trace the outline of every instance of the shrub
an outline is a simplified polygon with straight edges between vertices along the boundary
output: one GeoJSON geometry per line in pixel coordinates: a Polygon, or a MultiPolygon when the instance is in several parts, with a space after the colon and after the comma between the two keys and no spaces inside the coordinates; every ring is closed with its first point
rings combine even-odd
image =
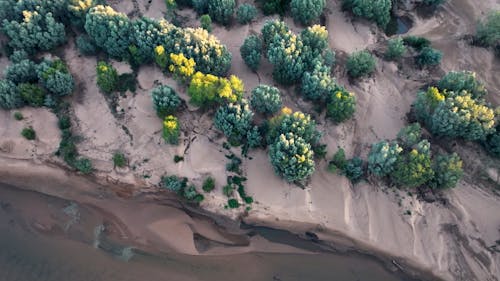
{"type": "Polygon", "coordinates": [[[304,48],[304,52],[302,55],[306,57],[306,61],[311,60],[315,62],[308,64],[311,66],[316,65],[317,62],[313,60],[316,59],[326,66],[330,66],[333,64],[331,62],[327,63],[326,59],[324,57],[328,50],[334,54],[333,51],[328,49],[328,33],[327,29],[323,26],[319,25],[313,25],[303,30],[300,34],[300,38],[302,42],[308,48],[304,48]]]}
{"type": "Polygon", "coordinates": [[[178,140],[180,133],[179,123],[177,118],[171,115],[170,115],[166,117],[163,123],[163,137],[166,142],[170,144],[178,144],[178,140]]]}
{"type": "Polygon", "coordinates": [[[485,19],[484,19],[478,23],[476,31],[476,41],[481,45],[489,47],[492,47],[500,44],[500,11],[496,10],[498,11],[493,11],[488,14],[485,19]]]}
{"type": "Polygon", "coordinates": [[[396,38],[390,39],[388,40],[387,49],[385,53],[385,57],[390,60],[396,60],[403,56],[407,50],[403,40],[400,36],[396,38]]]}
{"type": "Polygon", "coordinates": [[[329,161],[328,166],[328,171],[333,173],[338,171],[342,171],[346,168],[347,162],[344,149],[339,147],[337,151],[333,156],[331,161],[329,161]]]}
{"type": "Polygon", "coordinates": [[[97,46],[107,52],[111,57],[122,60],[126,60],[128,57],[128,49],[131,44],[130,35],[132,30],[130,21],[126,15],[115,11],[109,6],[98,5],[90,9],[86,15],[85,28],[86,32],[90,36],[97,46]]]}
{"type": "Polygon", "coordinates": [[[363,176],[364,173],[363,168],[363,160],[358,157],[353,157],[355,158],[348,160],[343,171],[343,173],[351,182],[355,183],[359,181],[363,176]]]}
{"type": "Polygon", "coordinates": [[[274,39],[277,34],[279,38],[280,37],[284,37],[288,32],[289,34],[289,29],[287,25],[282,21],[278,20],[267,20],[261,29],[261,33],[263,38],[263,42],[264,46],[268,49],[270,44],[274,39]]]}
{"type": "Polygon", "coordinates": [[[373,56],[367,51],[363,49],[363,51],[354,52],[348,57],[346,65],[347,71],[349,75],[353,78],[357,78],[371,74],[375,69],[376,62],[373,56]]]}
{"type": "Polygon", "coordinates": [[[303,54],[303,43],[298,36],[290,32],[289,32],[280,36],[275,36],[268,47],[267,55],[269,60],[273,65],[273,77],[279,84],[288,85],[294,84],[300,80],[303,74],[308,69],[303,54]]]}
{"type": "Polygon", "coordinates": [[[433,163],[433,168],[435,175],[430,185],[434,188],[446,189],[455,187],[458,182],[461,178],[463,174],[462,165],[463,165],[462,161],[459,156],[455,153],[449,155],[441,155],[437,156],[433,163]]]}
{"type": "Polygon", "coordinates": [[[245,144],[250,148],[256,148],[261,146],[263,141],[261,133],[259,129],[259,127],[255,126],[253,128],[247,132],[246,139],[247,143],[245,144]]]}
{"type": "Polygon", "coordinates": [[[38,67],[38,77],[43,86],[51,93],[59,97],[71,94],[74,88],[74,82],[73,77],[69,71],[65,63],[61,59],[57,59],[52,61],[44,60],[38,67]]]}
{"type": "Polygon", "coordinates": [[[202,188],[205,192],[210,192],[215,189],[215,179],[211,177],[209,177],[205,179],[203,183],[202,188]]]}
{"type": "Polygon", "coordinates": [[[262,41],[258,36],[254,35],[249,35],[245,40],[243,44],[240,48],[240,53],[245,63],[251,70],[256,71],[259,67],[262,54],[262,41]]]}
{"type": "Polygon", "coordinates": [[[487,94],[487,90],[482,82],[476,79],[476,75],[474,72],[466,71],[458,71],[460,72],[451,71],[444,76],[438,83],[438,88],[442,91],[446,90],[456,92],[466,91],[470,93],[474,99],[481,98],[487,94]]]}
{"type": "Polygon", "coordinates": [[[152,92],[152,99],[154,107],[158,116],[163,119],[168,115],[173,114],[181,104],[181,100],[175,91],[171,87],[162,85],[161,86],[155,87],[152,92]]]}
{"type": "Polygon", "coordinates": [[[21,112],[17,111],[16,111],[13,116],[14,116],[15,119],[19,121],[24,119],[24,117],[21,112]]]}
{"type": "Polygon", "coordinates": [[[115,152],[112,157],[113,165],[116,167],[125,167],[127,164],[127,159],[125,155],[123,153],[119,152],[115,152]]]}
{"type": "Polygon", "coordinates": [[[284,15],[287,10],[290,3],[290,0],[258,0],[259,3],[262,10],[265,15],[277,14],[284,15]]]}
{"type": "Polygon", "coordinates": [[[26,59],[16,63],[15,63],[7,67],[4,72],[5,78],[17,84],[24,83],[30,83],[37,82],[38,78],[36,70],[37,70],[37,65],[31,60],[26,59]]]}
{"type": "Polygon", "coordinates": [[[190,78],[194,73],[195,69],[195,62],[192,58],[188,59],[182,53],[178,54],[175,54],[171,53],[170,56],[170,60],[172,64],[169,67],[169,71],[173,73],[175,78],[180,80],[183,81],[190,78]]]}
{"type": "Polygon", "coordinates": [[[74,164],[74,167],[80,172],[84,174],[89,174],[91,173],[93,169],[91,161],[87,158],[78,158],[74,164]]]}
{"type": "Polygon", "coordinates": [[[96,68],[97,76],[97,84],[102,91],[107,94],[109,94],[115,90],[117,90],[116,89],[118,85],[118,75],[117,71],[112,65],[107,63],[103,61],[99,61],[96,68]]]}
{"type": "Polygon", "coordinates": [[[291,12],[294,19],[305,25],[309,25],[312,22],[319,18],[325,6],[326,2],[325,0],[291,0],[290,7],[291,5],[291,12]]]}
{"type": "Polygon", "coordinates": [[[87,56],[94,55],[97,53],[97,48],[94,43],[90,38],[88,35],[79,35],[76,39],[76,45],[80,53],[87,56]]]}
{"type": "Polygon", "coordinates": [[[422,140],[417,146],[409,152],[399,156],[396,162],[394,170],[390,175],[394,182],[400,185],[408,187],[416,187],[424,184],[433,178],[434,172],[432,166],[429,148],[430,145],[427,140],[422,140]]]}
{"type": "Polygon", "coordinates": [[[343,0],[342,5],[343,9],[352,11],[353,14],[358,17],[362,17],[372,21],[375,21],[380,27],[385,28],[390,21],[392,5],[392,0],[367,0],[363,1],[355,0],[343,0]]]}
{"type": "Polygon", "coordinates": [[[23,101],[20,92],[18,88],[12,81],[8,80],[0,80],[0,108],[7,109],[11,109],[18,108],[22,106],[23,106],[23,101]]]}
{"type": "MultiPolygon", "coordinates": [[[[147,63],[152,61],[154,57],[156,47],[171,41],[177,36],[183,32],[183,30],[177,28],[163,19],[158,21],[154,19],[145,17],[142,17],[135,20],[131,23],[131,30],[129,36],[129,44],[127,47],[130,58],[129,60],[136,66],[142,63],[147,63]]],[[[166,65],[161,68],[165,69],[166,65]]],[[[173,50],[173,48],[169,48],[169,50],[173,50]]]]}
{"type": "Polygon", "coordinates": [[[210,16],[206,14],[200,17],[200,23],[201,27],[207,31],[207,32],[211,32],[212,30],[212,21],[210,16]]]}
{"type": "Polygon", "coordinates": [[[265,115],[271,115],[277,112],[282,106],[282,101],[279,89],[275,87],[270,86],[266,85],[260,85],[252,90],[252,94],[250,102],[251,105],[254,110],[265,115]]]}
{"type": "Polygon", "coordinates": [[[419,123],[414,123],[401,129],[398,134],[397,137],[401,144],[406,148],[410,148],[416,144],[421,141],[421,137],[422,133],[421,131],[421,127],[419,123]]]}
{"type": "Polygon", "coordinates": [[[318,60],[316,60],[314,68],[310,71],[306,71],[302,77],[301,85],[300,90],[304,98],[313,101],[323,102],[329,99],[330,93],[334,90],[335,86],[335,79],[331,77],[330,73],[331,69],[318,60]]]}
{"type": "Polygon", "coordinates": [[[214,125],[217,129],[221,130],[228,139],[229,142],[234,145],[238,145],[244,142],[247,135],[247,132],[251,130],[251,124],[253,116],[253,113],[250,109],[245,99],[240,102],[238,103],[231,103],[223,106],[218,109],[215,115],[214,125]]]}
{"type": "Polygon", "coordinates": [[[429,40],[423,37],[413,36],[407,36],[403,38],[404,45],[405,44],[419,51],[426,47],[430,47],[431,43],[429,40]]]}
{"type": "Polygon", "coordinates": [[[219,77],[209,74],[204,74],[200,72],[196,72],[192,78],[188,89],[188,93],[191,98],[191,102],[195,105],[200,106],[208,106],[216,102],[235,102],[241,99],[244,91],[244,86],[242,81],[238,77],[231,75],[229,79],[223,77],[219,77]]]}
{"type": "Polygon", "coordinates": [[[335,122],[339,123],[344,121],[350,118],[354,115],[356,108],[356,99],[353,93],[347,91],[341,87],[337,87],[332,90],[328,100],[327,107],[327,111],[326,116],[331,119],[335,122]]]}
{"type": "Polygon", "coordinates": [[[189,200],[193,200],[198,194],[195,186],[194,185],[190,185],[185,188],[184,188],[182,196],[186,199],[189,200]]]}
{"type": "Polygon", "coordinates": [[[379,177],[383,177],[393,172],[395,164],[398,161],[400,153],[404,150],[395,142],[390,143],[386,141],[382,141],[372,145],[370,152],[368,156],[368,170],[373,174],[379,177]]]}
{"type": "Polygon", "coordinates": [[[249,23],[256,17],[257,13],[257,9],[253,5],[249,4],[243,4],[238,7],[237,14],[237,19],[240,24],[245,24],[249,23]]]}
{"type": "Polygon", "coordinates": [[[240,204],[237,200],[233,198],[234,199],[230,199],[229,198],[228,203],[229,208],[233,209],[241,207],[240,206],[240,204]]]}
{"type": "Polygon", "coordinates": [[[271,119],[271,128],[268,134],[268,143],[272,143],[279,139],[281,134],[285,135],[292,132],[295,136],[299,136],[305,141],[309,143],[314,147],[318,144],[321,137],[321,133],[316,130],[316,126],[315,122],[311,118],[311,116],[298,111],[293,113],[292,114],[290,108],[282,108],[282,114],[271,119]]]}
{"type": "Polygon", "coordinates": [[[32,10],[22,10],[22,19],[9,21],[4,21],[2,29],[5,34],[10,38],[9,45],[12,48],[18,50],[23,50],[32,54],[39,50],[45,51],[50,50],[64,43],[66,39],[65,28],[63,24],[56,21],[53,13],[49,12],[43,13],[38,7],[38,11],[32,10]]]}
{"type": "Polygon", "coordinates": [[[35,130],[31,127],[26,127],[28,128],[23,128],[21,135],[27,139],[28,140],[34,140],[36,138],[36,134],[35,130]]]}
{"type": "Polygon", "coordinates": [[[442,52],[438,50],[434,49],[430,47],[424,47],[420,52],[415,58],[415,63],[421,67],[428,66],[434,66],[440,64],[442,57],[442,52]]]}
{"type": "Polygon", "coordinates": [[[25,103],[30,105],[32,106],[39,107],[44,105],[45,97],[45,93],[44,89],[37,85],[33,84],[24,83],[19,85],[18,84],[18,88],[21,96],[25,103]]]}
{"type": "Polygon", "coordinates": [[[116,91],[120,92],[121,93],[125,93],[126,91],[135,92],[136,90],[136,86],[137,82],[136,77],[134,73],[123,73],[118,76],[118,79],[116,91]]]}
{"type": "Polygon", "coordinates": [[[500,125],[497,125],[497,126],[494,132],[493,132],[487,136],[485,142],[483,142],[483,144],[486,148],[488,152],[490,152],[493,156],[498,157],[500,157],[500,125]]]}
{"type": "Polygon", "coordinates": [[[154,48],[154,60],[161,69],[164,70],[166,69],[169,58],[169,57],[165,52],[165,48],[161,45],[159,45],[154,48]]]}
{"type": "Polygon", "coordinates": [[[183,161],[184,161],[184,157],[183,156],[175,155],[173,159],[175,163],[177,163],[183,161]]]}
{"type": "Polygon", "coordinates": [[[225,25],[229,24],[230,21],[234,12],[235,4],[235,0],[209,0],[208,3],[208,13],[213,20],[220,23],[225,25]]]}
{"type": "Polygon", "coordinates": [[[227,197],[231,197],[233,195],[234,191],[234,187],[230,184],[229,183],[223,187],[223,194],[227,197]]]}
{"type": "Polygon", "coordinates": [[[270,160],[276,174],[282,177],[289,182],[299,182],[309,177],[315,171],[314,154],[311,145],[301,137],[291,132],[286,134],[281,134],[275,143],[271,144],[269,152],[270,160]]]}
{"type": "Polygon", "coordinates": [[[161,179],[161,186],[173,192],[178,193],[182,192],[183,190],[187,185],[187,179],[185,178],[180,178],[174,175],[170,176],[163,176],[161,179]]]}

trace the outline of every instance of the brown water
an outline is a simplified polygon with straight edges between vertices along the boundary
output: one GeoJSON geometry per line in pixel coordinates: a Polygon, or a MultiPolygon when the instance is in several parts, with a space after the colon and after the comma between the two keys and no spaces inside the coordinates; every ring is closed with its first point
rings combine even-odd
{"type": "MultiPolygon", "coordinates": [[[[23,191],[0,184],[0,281],[13,281],[17,280],[30,281],[50,281],[131,280],[170,280],[174,281],[193,280],[221,281],[228,280],[259,280],[356,281],[361,280],[382,281],[410,280],[390,273],[374,260],[360,255],[340,255],[327,253],[309,254],[283,254],[255,253],[221,256],[192,256],[173,253],[151,254],[132,249],[122,243],[110,241],[100,230],[99,217],[86,207],[60,199],[28,191],[23,191]],[[50,229],[43,225],[51,225],[50,229]]],[[[280,239],[280,232],[273,233],[269,230],[273,240],[280,239]]],[[[288,244],[293,243],[288,236],[288,244]]]]}

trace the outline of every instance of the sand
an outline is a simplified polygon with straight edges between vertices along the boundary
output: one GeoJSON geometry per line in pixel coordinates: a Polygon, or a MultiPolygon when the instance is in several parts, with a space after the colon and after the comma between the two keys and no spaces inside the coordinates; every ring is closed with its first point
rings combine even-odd
{"type": "MultiPolygon", "coordinates": [[[[304,190],[286,183],[274,174],[265,150],[250,151],[251,160],[244,160],[243,169],[248,180],[245,191],[256,200],[244,221],[286,228],[302,233],[308,229],[327,241],[343,241],[355,247],[389,255],[399,264],[419,267],[447,280],[500,280],[500,257],[493,247],[500,236],[500,198],[484,180],[486,170],[491,176],[498,175],[498,163],[485,156],[476,145],[466,145],[459,152],[466,160],[466,175],[457,188],[444,193],[446,204],[425,202],[406,192],[391,189],[380,183],[363,183],[352,186],[346,178],[326,172],[326,160],[319,161],[310,183],[304,190]]],[[[149,96],[154,85],[163,84],[173,87],[184,100],[188,100],[184,86],[165,76],[155,66],[142,66],[138,72],[138,91],[119,98],[117,114],[113,114],[106,101],[95,85],[95,58],[80,57],[71,43],[63,54],[79,86],[71,101],[76,134],[83,136],[78,148],[81,154],[92,159],[96,169],[96,177],[107,183],[128,183],[128,194],[140,195],[154,190],[161,176],[174,174],[187,177],[199,187],[208,174],[216,178],[216,188],[201,205],[203,209],[232,218],[241,217],[243,210],[224,210],[227,199],[222,194],[222,185],[226,182],[224,138],[212,125],[213,113],[199,111],[187,102],[180,116],[182,131],[179,146],[166,145],[161,138],[161,121],[156,116],[149,96]],[[120,150],[129,158],[129,169],[114,169],[110,160],[114,152],[120,150]],[[173,162],[174,155],[183,156],[185,160],[178,163],[173,162]]],[[[330,44],[337,52],[339,66],[335,70],[336,79],[357,95],[358,103],[354,119],[336,126],[322,116],[315,116],[323,136],[322,141],[328,144],[328,159],[340,145],[345,148],[348,157],[356,155],[366,156],[371,143],[385,139],[394,139],[400,128],[407,124],[406,115],[419,89],[449,70],[473,70],[485,82],[489,93],[488,100],[495,105],[500,104],[500,64],[491,51],[468,45],[461,37],[473,33],[476,19],[491,9],[500,9],[499,1],[450,0],[429,19],[410,14],[414,23],[408,34],[431,38],[433,46],[443,51],[444,55],[440,70],[419,71],[377,59],[377,71],[371,77],[351,84],[343,68],[345,55],[366,48],[379,52],[386,37],[375,26],[363,21],[354,20],[340,11],[340,1],[329,1],[326,16],[330,44]]],[[[53,154],[57,148],[58,138],[56,119],[46,109],[21,109],[27,118],[20,122],[12,120],[13,111],[0,111],[0,173],[15,173],[30,166],[30,173],[47,174],[75,179],[60,170],[32,164],[39,162],[60,162],[53,154]],[[31,143],[21,138],[19,133],[24,125],[32,125],[40,136],[31,143]]],[[[130,235],[140,238],[138,243],[191,254],[202,254],[192,239],[182,239],[173,232],[188,236],[195,232],[222,243],[229,243],[226,237],[222,237],[208,228],[193,230],[189,218],[174,220],[163,212],[173,211],[145,204],[140,212],[129,210],[125,199],[119,206],[109,206],[109,211],[126,224],[130,235]]],[[[271,77],[272,68],[265,60],[257,73],[252,72],[244,65],[238,50],[247,35],[259,32],[265,20],[274,18],[259,16],[259,20],[248,25],[235,24],[230,30],[214,24],[214,33],[234,54],[230,73],[239,76],[245,82],[248,96],[251,89],[261,83],[275,85],[271,77]]],[[[89,184],[86,188],[67,190],[62,187],[46,188],[38,191],[101,206],[95,198],[85,199],[87,192],[107,196],[105,192],[96,190],[89,184]]],[[[136,15],[138,9],[147,16],[158,17],[165,8],[155,1],[149,6],[140,3],[137,9],[131,1],[126,5],[114,5],[127,13],[136,15]]],[[[295,109],[310,109],[311,105],[297,98],[294,88],[281,88],[285,105],[295,109]]],[[[192,11],[183,10],[182,15],[187,17],[189,25],[197,25],[198,21],[192,11]]],[[[113,61],[121,73],[130,71],[126,65],[113,61]]],[[[232,251],[251,251],[251,246],[236,246],[232,251]]],[[[216,247],[205,251],[211,253],[225,252],[216,247]]],[[[300,28],[287,19],[293,31],[300,28]]]]}

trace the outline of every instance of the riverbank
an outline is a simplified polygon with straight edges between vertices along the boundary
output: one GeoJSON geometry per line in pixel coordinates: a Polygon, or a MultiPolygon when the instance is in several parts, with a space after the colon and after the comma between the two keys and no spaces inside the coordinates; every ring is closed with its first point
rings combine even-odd
{"type": "Polygon", "coordinates": [[[311,225],[290,222],[286,225],[282,222],[265,221],[253,222],[266,227],[283,228],[295,234],[279,235],[273,239],[256,231],[240,228],[238,222],[182,203],[162,192],[146,192],[123,198],[123,193],[119,190],[129,190],[134,187],[124,185],[104,186],[95,182],[93,178],[80,177],[56,166],[36,164],[30,161],[0,158],[0,184],[21,192],[26,192],[24,196],[8,196],[2,191],[3,207],[8,200],[10,208],[14,208],[20,213],[20,217],[31,217],[27,225],[28,229],[50,236],[66,237],[64,229],[68,220],[61,226],[54,218],[54,209],[65,209],[65,203],[55,203],[56,200],[70,202],[79,208],[78,217],[79,222],[72,226],[72,233],[87,243],[95,243],[92,231],[102,220],[107,238],[117,243],[130,246],[145,252],[158,255],[166,253],[183,254],[198,256],[223,256],[253,253],[270,253],[282,255],[324,255],[333,252],[354,260],[359,259],[371,262],[370,268],[379,263],[395,276],[409,280],[409,274],[422,280],[438,280],[427,273],[408,266],[401,261],[396,261],[391,257],[366,248],[359,248],[355,241],[331,233],[329,242],[317,241],[310,232],[306,238],[305,233],[315,228],[311,225]],[[35,200],[31,192],[52,198],[52,210],[47,209],[44,201],[35,200]],[[296,234],[302,234],[304,238],[316,241],[299,243],[296,234]]]}

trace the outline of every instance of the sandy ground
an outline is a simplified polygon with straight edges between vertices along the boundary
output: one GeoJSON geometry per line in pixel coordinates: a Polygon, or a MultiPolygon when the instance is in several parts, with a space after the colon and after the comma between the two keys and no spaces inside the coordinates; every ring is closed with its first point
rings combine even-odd
{"type": "MultiPolygon", "coordinates": [[[[481,170],[498,175],[498,163],[482,156],[471,159],[467,176],[456,189],[446,192],[447,205],[424,203],[412,195],[375,184],[363,183],[353,186],[343,177],[325,172],[326,161],[320,161],[306,190],[285,183],[273,173],[266,151],[259,150],[250,152],[251,159],[243,161],[243,169],[248,179],[246,191],[257,200],[244,220],[292,228],[297,223],[309,223],[313,231],[326,240],[333,240],[340,235],[351,238],[357,246],[384,252],[396,258],[400,263],[417,265],[447,280],[500,280],[500,256],[493,246],[500,237],[500,198],[476,179],[481,170]]],[[[91,158],[97,170],[96,174],[110,182],[117,181],[132,184],[131,192],[138,194],[157,184],[163,174],[174,174],[187,177],[199,186],[206,176],[211,175],[217,180],[216,191],[206,195],[202,207],[210,211],[235,218],[242,212],[223,209],[226,200],[221,191],[226,179],[224,150],[220,146],[225,139],[213,128],[211,112],[201,113],[188,104],[179,116],[183,132],[178,146],[165,145],[161,138],[161,121],[156,116],[150,98],[151,89],[158,84],[173,86],[183,99],[187,100],[184,86],[163,75],[155,66],[142,66],[138,73],[138,89],[135,94],[129,93],[119,99],[118,115],[114,116],[95,84],[95,58],[81,57],[71,44],[63,55],[79,85],[72,102],[76,132],[84,138],[77,146],[82,155],[91,158]],[[114,169],[111,162],[112,154],[119,149],[129,158],[129,169],[114,169]],[[176,163],[172,160],[175,155],[183,156],[186,160],[176,163]]],[[[476,19],[492,8],[500,8],[498,1],[453,0],[447,3],[430,18],[413,17],[414,25],[408,33],[432,39],[433,46],[444,52],[442,71],[417,71],[379,60],[375,75],[354,84],[350,84],[342,67],[344,54],[366,48],[378,51],[385,37],[374,26],[362,21],[353,21],[339,9],[339,1],[329,1],[326,17],[330,44],[341,58],[335,74],[338,81],[357,94],[358,101],[355,119],[336,126],[318,116],[317,122],[329,149],[329,158],[339,145],[346,149],[347,156],[366,155],[371,143],[384,139],[393,139],[406,122],[406,116],[419,88],[450,70],[473,70],[485,82],[490,94],[488,99],[497,106],[500,101],[500,62],[487,50],[468,45],[461,37],[473,32],[476,19]]],[[[11,111],[0,111],[0,171],[17,171],[20,164],[6,159],[52,159],[58,143],[56,119],[46,110],[22,109],[26,119],[19,122],[13,120],[11,111]],[[36,141],[28,142],[18,135],[24,125],[32,125],[40,135],[36,141]]],[[[171,231],[188,234],[193,232],[188,223],[156,215],[164,210],[146,206],[139,212],[127,209],[125,204],[112,207],[114,212],[121,213],[124,221],[138,237],[149,237],[149,242],[187,253],[198,253],[193,241],[172,238],[171,231]]],[[[248,92],[260,83],[274,84],[271,78],[272,67],[264,61],[258,73],[251,72],[244,64],[239,54],[239,47],[247,35],[259,32],[266,19],[261,16],[258,21],[248,25],[235,24],[230,30],[214,25],[214,33],[233,53],[231,73],[243,78],[248,92]]],[[[132,0],[116,6],[121,11],[135,16],[137,11],[152,17],[159,17],[165,8],[158,1],[136,6],[132,0]]],[[[311,106],[297,98],[293,88],[281,88],[285,104],[295,109],[307,109],[311,106]]],[[[187,17],[189,25],[197,26],[199,22],[191,11],[183,10],[182,15],[187,17]]],[[[207,229],[203,234],[221,242],[228,242],[207,229]]],[[[475,155],[474,147],[468,146],[460,153],[467,156],[475,155]]],[[[126,65],[114,62],[120,72],[130,72],[126,65]]],[[[82,196],[78,190],[69,192],[68,198],[82,196]]],[[[291,20],[286,19],[293,30],[300,30],[291,20]]],[[[243,246],[235,251],[249,250],[243,246]]],[[[58,173],[46,170],[42,173],[58,173]]]]}

